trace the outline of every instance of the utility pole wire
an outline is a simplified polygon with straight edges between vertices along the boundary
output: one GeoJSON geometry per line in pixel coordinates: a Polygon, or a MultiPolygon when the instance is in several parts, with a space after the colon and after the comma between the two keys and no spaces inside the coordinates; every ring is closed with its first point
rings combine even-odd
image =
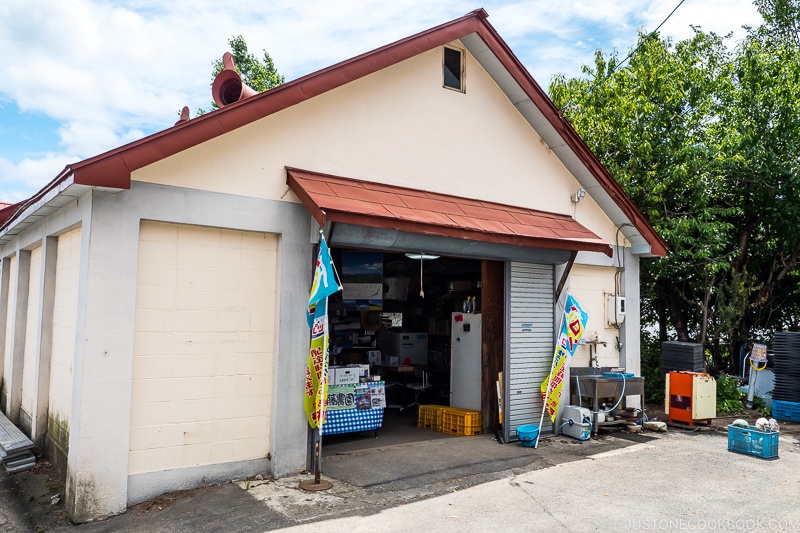
{"type": "MultiPolygon", "coordinates": [[[[621,62],[617,64],[611,72],[604,78],[590,87],[585,96],[591,94],[593,90],[599,87],[603,84],[624,64],[638,51],[640,47],[660,29],[686,0],[681,0],[676,6],[658,26],[657,28],[652,31],[643,39],[639,43],[634,50],[631,51],[621,62]]],[[[571,102],[565,106],[564,110],[566,110],[573,106],[571,102]]]]}

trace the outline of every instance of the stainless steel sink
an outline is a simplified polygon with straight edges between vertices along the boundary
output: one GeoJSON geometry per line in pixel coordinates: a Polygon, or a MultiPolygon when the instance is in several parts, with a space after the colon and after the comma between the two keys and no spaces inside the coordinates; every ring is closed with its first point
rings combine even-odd
{"type": "Polygon", "coordinates": [[[599,368],[591,367],[570,367],[570,376],[580,376],[581,379],[595,379],[599,377],[602,377],[604,372],[609,372],[615,367],[603,367],[599,368]]]}

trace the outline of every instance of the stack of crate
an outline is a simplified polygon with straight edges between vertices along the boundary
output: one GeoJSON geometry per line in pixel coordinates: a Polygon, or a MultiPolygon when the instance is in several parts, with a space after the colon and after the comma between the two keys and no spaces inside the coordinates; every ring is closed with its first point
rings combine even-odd
{"type": "Polygon", "coordinates": [[[36,459],[32,452],[33,446],[33,442],[26,436],[2,413],[0,413],[0,463],[4,468],[6,472],[11,473],[29,469],[35,467],[36,459]]]}
{"type": "Polygon", "coordinates": [[[481,434],[481,414],[479,411],[436,405],[420,405],[418,411],[418,420],[417,427],[439,431],[446,433],[464,436],[471,436],[481,434]]]}

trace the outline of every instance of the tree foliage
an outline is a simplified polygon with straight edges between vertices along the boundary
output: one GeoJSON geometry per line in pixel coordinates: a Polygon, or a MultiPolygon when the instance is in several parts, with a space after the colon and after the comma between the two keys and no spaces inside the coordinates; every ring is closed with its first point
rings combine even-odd
{"type": "Polygon", "coordinates": [[[667,258],[642,262],[642,296],[646,322],[659,325],[662,342],[671,331],[678,340],[710,344],[718,365],[722,365],[720,345],[734,347],[744,341],[756,339],[793,321],[800,302],[798,263],[800,256],[800,100],[800,49],[797,26],[800,0],[756,0],[766,22],[730,50],[726,38],[695,28],[694,37],[675,43],[656,34],[640,34],[637,48],[626,66],[620,69],[617,55],[597,52],[593,66],[584,67],[582,78],[555,77],[550,86],[550,96],[671,247],[667,258]]]}

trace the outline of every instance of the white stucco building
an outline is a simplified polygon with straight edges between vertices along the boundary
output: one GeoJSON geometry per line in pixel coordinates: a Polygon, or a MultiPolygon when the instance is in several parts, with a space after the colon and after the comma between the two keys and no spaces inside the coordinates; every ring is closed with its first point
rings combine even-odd
{"type": "MultiPolygon", "coordinates": [[[[0,293],[0,409],[65,471],[67,509],[75,521],[122,512],[127,506],[167,491],[260,472],[279,477],[307,467],[307,425],[302,405],[309,332],[304,318],[320,222],[324,224],[332,249],[374,250],[391,253],[424,251],[473,261],[483,287],[484,361],[493,371],[504,370],[511,426],[538,415],[536,390],[550,363],[559,313],[567,288],[591,315],[589,327],[610,342],[596,351],[600,364],[639,373],[639,259],[667,253],[663,242],[526,71],[479,11],[67,167],[32,198],[0,211],[1,288],[0,293]],[[608,295],[625,296],[628,313],[622,325],[608,325],[606,310],[608,295]],[[429,204],[394,206],[376,192],[400,197],[428,198],[429,204]],[[523,335],[516,321],[529,318],[539,327],[523,335]]],[[[495,404],[493,379],[481,385],[487,414],[495,404]]],[[[588,366],[588,350],[581,347],[572,365],[588,366]]]]}

